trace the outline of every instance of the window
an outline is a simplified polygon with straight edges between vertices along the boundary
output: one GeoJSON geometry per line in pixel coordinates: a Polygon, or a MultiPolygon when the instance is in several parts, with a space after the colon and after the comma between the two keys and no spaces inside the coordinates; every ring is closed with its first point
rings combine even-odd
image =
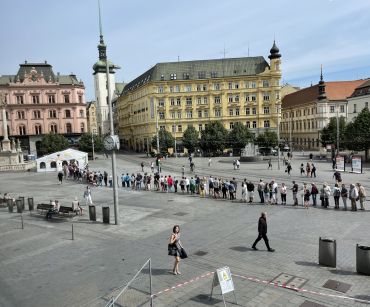
{"type": "Polygon", "coordinates": [[[84,110],[80,110],[79,113],[81,118],[84,118],[84,110]]]}
{"type": "Polygon", "coordinates": [[[166,113],[162,112],[157,113],[159,114],[159,119],[165,119],[165,114],[166,113]]]}
{"type": "Polygon", "coordinates": [[[246,108],[246,115],[250,115],[250,108],[246,108]]]}
{"type": "Polygon", "coordinates": [[[177,114],[177,118],[180,119],[181,119],[182,116],[181,111],[178,111],[177,114]]]}
{"type": "Polygon", "coordinates": [[[353,106],[353,113],[357,113],[357,109],[356,111],[357,106],[355,103],[353,106]]]}
{"type": "Polygon", "coordinates": [[[252,128],[257,128],[257,124],[256,121],[253,121],[252,126],[252,128]]]}
{"type": "Polygon", "coordinates": [[[240,115],[240,110],[241,109],[237,108],[235,110],[235,115],[238,116],[240,115]]]}
{"type": "Polygon", "coordinates": [[[176,101],[177,106],[181,106],[181,98],[177,98],[176,101]]]}
{"type": "Polygon", "coordinates": [[[19,135],[26,135],[26,127],[24,125],[20,125],[19,128],[19,135]]]}
{"type": "Polygon", "coordinates": [[[81,105],[83,102],[83,96],[82,95],[78,95],[78,101],[81,105]]]}
{"type": "Polygon", "coordinates": [[[251,88],[256,88],[256,82],[251,82],[250,85],[251,88]]]}
{"type": "Polygon", "coordinates": [[[48,103],[55,103],[55,95],[48,95],[48,103]]]}
{"type": "Polygon", "coordinates": [[[176,131],[176,125],[172,125],[172,133],[175,133],[176,131]]]}
{"type": "MultiPolygon", "coordinates": [[[[340,113],[344,113],[345,111],[345,107],[346,106],[342,105],[340,107],[340,113]]],[[[366,105],[368,103],[365,103],[365,107],[366,105]]]]}
{"type": "Polygon", "coordinates": [[[330,113],[334,113],[335,109],[335,107],[334,106],[330,106],[330,113]]]}
{"type": "Polygon", "coordinates": [[[175,99],[174,98],[170,98],[170,105],[173,106],[175,105],[175,99]]]}
{"type": "Polygon", "coordinates": [[[250,128],[250,121],[247,121],[246,123],[246,127],[249,128],[250,128]]]}
{"type": "Polygon", "coordinates": [[[280,92],[279,91],[275,91],[275,96],[276,100],[279,100],[280,98],[280,92]]]}
{"type": "Polygon", "coordinates": [[[201,131],[203,130],[203,125],[201,124],[198,125],[198,130],[201,131]]]}
{"type": "Polygon", "coordinates": [[[177,77],[176,73],[174,73],[170,75],[170,80],[176,80],[177,78],[177,77]]]}
{"type": "Polygon", "coordinates": [[[173,87],[174,86],[170,86],[169,89],[172,94],[173,90],[174,92],[173,87]]]}
{"type": "Polygon", "coordinates": [[[198,72],[198,78],[201,79],[205,79],[206,77],[206,72],[202,71],[203,72],[198,72]]]}
{"type": "Polygon", "coordinates": [[[192,86],[190,85],[186,85],[185,90],[187,92],[191,92],[192,90],[192,86]]]}
{"type": "Polygon", "coordinates": [[[235,123],[231,122],[229,124],[229,129],[233,129],[234,128],[234,124],[235,123]]]}
{"type": "Polygon", "coordinates": [[[203,104],[208,104],[208,100],[207,97],[203,97],[203,104]]]}
{"type": "Polygon", "coordinates": [[[40,169],[46,169],[46,163],[45,162],[41,162],[40,165],[40,169]]]}
{"type": "Polygon", "coordinates": [[[267,80],[263,80],[263,87],[269,87],[269,81],[267,80]]]}
{"type": "Polygon", "coordinates": [[[163,131],[166,130],[166,126],[162,125],[158,128],[163,131]]]}
{"type": "Polygon", "coordinates": [[[72,124],[71,123],[67,123],[66,126],[66,132],[68,133],[72,133],[72,124]]]}
{"type": "Polygon", "coordinates": [[[16,98],[16,103],[19,104],[24,104],[24,100],[23,95],[17,95],[16,98]]]}
{"type": "Polygon", "coordinates": [[[18,111],[17,114],[18,119],[25,119],[25,112],[23,111],[18,111]]]}
{"type": "Polygon", "coordinates": [[[65,94],[64,97],[64,103],[70,103],[70,96],[67,94],[65,94]]]}
{"type": "Polygon", "coordinates": [[[197,100],[198,105],[202,103],[201,98],[202,97],[198,97],[197,100]]]}
{"type": "Polygon", "coordinates": [[[228,102],[231,103],[233,102],[233,96],[229,95],[231,96],[228,96],[228,102]]]}
{"type": "Polygon", "coordinates": [[[235,99],[235,102],[239,102],[239,95],[236,95],[234,99],[235,99]]]}
{"type": "Polygon", "coordinates": [[[175,92],[180,92],[180,87],[181,86],[177,85],[175,87],[175,92]]]}
{"type": "Polygon", "coordinates": [[[50,132],[55,133],[57,133],[57,125],[54,123],[52,123],[50,127],[50,132]]]}
{"type": "Polygon", "coordinates": [[[202,87],[203,92],[204,91],[207,91],[207,86],[205,83],[202,87]]]}
{"type": "Polygon", "coordinates": [[[209,117],[208,110],[204,110],[204,117],[207,117],[205,118],[209,117]]]}
{"type": "Polygon", "coordinates": [[[220,117],[221,115],[221,110],[219,109],[215,109],[214,111],[215,117],[220,117]]]}
{"type": "Polygon", "coordinates": [[[233,116],[234,114],[233,113],[233,109],[229,109],[229,116],[233,116]]]}
{"type": "Polygon", "coordinates": [[[191,97],[187,97],[186,100],[186,104],[187,106],[191,106],[192,104],[192,98],[191,97]]]}
{"type": "Polygon", "coordinates": [[[190,79],[190,77],[189,73],[183,73],[183,78],[186,80],[190,79]]]}
{"type": "Polygon", "coordinates": [[[201,118],[202,116],[202,111],[200,109],[198,112],[198,118],[201,118]]]}
{"type": "Polygon", "coordinates": [[[40,102],[40,96],[38,95],[32,95],[32,100],[33,104],[39,104],[40,102]]]}
{"type": "Polygon", "coordinates": [[[264,92],[263,95],[263,100],[265,101],[269,101],[270,100],[270,96],[268,92],[264,92]]]}
{"type": "Polygon", "coordinates": [[[164,75],[162,74],[160,78],[162,82],[163,80],[164,82],[164,75]]]}
{"type": "Polygon", "coordinates": [[[214,90],[220,90],[220,84],[219,83],[215,83],[214,86],[214,90]]]}
{"type": "Polygon", "coordinates": [[[265,128],[269,128],[270,126],[270,121],[269,120],[265,120],[264,122],[264,126],[265,128]]]}
{"type": "Polygon", "coordinates": [[[164,90],[163,86],[159,86],[158,89],[158,93],[163,93],[164,91],[164,90]]]}
{"type": "Polygon", "coordinates": [[[36,119],[40,119],[41,117],[41,112],[39,110],[35,110],[34,112],[33,110],[33,118],[36,119]]]}
{"type": "Polygon", "coordinates": [[[211,72],[210,74],[211,78],[217,78],[217,72],[211,72]]]}
{"type": "Polygon", "coordinates": [[[264,114],[269,114],[269,107],[266,107],[265,105],[264,110],[264,114]]]}
{"type": "Polygon", "coordinates": [[[228,89],[232,89],[232,83],[230,81],[228,84],[228,89]]]}
{"type": "Polygon", "coordinates": [[[256,108],[254,106],[252,109],[252,114],[255,115],[257,114],[256,108]]]}
{"type": "Polygon", "coordinates": [[[196,90],[199,91],[201,91],[201,85],[199,84],[197,84],[196,90]]]}
{"type": "Polygon", "coordinates": [[[165,102],[164,99],[159,99],[158,103],[159,105],[159,107],[164,107],[165,106],[165,102]]]}
{"type": "Polygon", "coordinates": [[[71,111],[69,110],[65,110],[65,118],[71,118],[71,111]]]}
{"type": "Polygon", "coordinates": [[[235,89],[239,89],[239,83],[235,83],[234,86],[235,89]]]}
{"type": "Polygon", "coordinates": [[[56,110],[49,110],[49,118],[56,118],[56,110]]]}
{"type": "Polygon", "coordinates": [[[176,112],[171,112],[171,118],[174,119],[176,118],[176,112]]]}
{"type": "Polygon", "coordinates": [[[36,124],[35,127],[35,134],[38,135],[42,134],[42,128],[40,124],[36,124]]]}
{"type": "Polygon", "coordinates": [[[220,104],[221,103],[221,99],[220,96],[215,96],[214,99],[214,103],[216,104],[220,104]]]}
{"type": "Polygon", "coordinates": [[[182,132],[182,125],[178,125],[177,128],[178,128],[178,132],[182,132]]]}
{"type": "Polygon", "coordinates": [[[192,110],[189,110],[185,113],[187,114],[187,118],[192,118],[193,117],[193,113],[192,110]]]}

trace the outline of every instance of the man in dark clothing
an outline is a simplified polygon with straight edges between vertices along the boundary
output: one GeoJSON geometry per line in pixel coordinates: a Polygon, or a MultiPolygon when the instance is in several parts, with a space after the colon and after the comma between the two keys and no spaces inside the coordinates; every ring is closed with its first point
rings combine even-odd
{"type": "Polygon", "coordinates": [[[269,241],[267,237],[267,229],[266,212],[262,212],[258,222],[258,233],[259,233],[257,238],[252,246],[253,250],[257,250],[256,245],[261,239],[263,239],[269,252],[273,252],[276,251],[269,246],[269,241]]]}
{"type": "Polygon", "coordinates": [[[58,179],[60,184],[62,184],[64,174],[63,176],[63,172],[60,171],[58,174],[58,179]]]}
{"type": "Polygon", "coordinates": [[[334,177],[337,182],[341,182],[342,181],[341,177],[341,173],[339,171],[335,171],[333,175],[333,179],[334,177]]]}
{"type": "Polygon", "coordinates": [[[294,203],[293,206],[298,206],[298,200],[297,196],[298,192],[298,187],[299,189],[297,182],[296,184],[294,180],[293,183],[292,191],[293,195],[293,199],[294,203]]]}
{"type": "Polygon", "coordinates": [[[105,170],[104,172],[104,178],[103,176],[104,181],[106,187],[107,186],[108,174],[105,170]]]}

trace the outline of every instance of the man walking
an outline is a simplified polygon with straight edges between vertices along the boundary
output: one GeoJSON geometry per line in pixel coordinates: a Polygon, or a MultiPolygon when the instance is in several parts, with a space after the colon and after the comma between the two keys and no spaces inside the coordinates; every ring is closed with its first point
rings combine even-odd
{"type": "Polygon", "coordinates": [[[256,244],[262,239],[263,239],[269,252],[272,252],[276,251],[269,246],[269,241],[267,237],[267,229],[266,212],[262,212],[258,222],[258,233],[259,233],[257,238],[252,246],[252,248],[255,250],[259,250],[256,248],[256,244]]]}

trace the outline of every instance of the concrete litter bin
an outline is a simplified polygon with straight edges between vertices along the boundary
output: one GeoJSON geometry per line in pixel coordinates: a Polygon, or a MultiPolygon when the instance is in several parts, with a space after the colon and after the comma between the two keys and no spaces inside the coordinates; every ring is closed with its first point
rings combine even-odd
{"type": "Polygon", "coordinates": [[[22,201],[19,199],[17,199],[16,202],[17,209],[17,213],[22,213],[23,211],[22,201]]]}
{"type": "Polygon", "coordinates": [[[34,209],[34,201],[33,197],[29,197],[28,199],[28,203],[29,211],[33,211],[34,209]]]}
{"type": "Polygon", "coordinates": [[[332,267],[336,268],[336,240],[327,238],[321,238],[320,236],[319,241],[319,264],[325,266],[332,267]]]}
{"type": "Polygon", "coordinates": [[[96,221],[96,207],[93,205],[89,205],[89,219],[92,221],[96,221]]]}
{"type": "Polygon", "coordinates": [[[19,201],[20,199],[22,203],[22,210],[25,210],[25,197],[18,197],[19,201]]]}
{"type": "Polygon", "coordinates": [[[13,199],[7,199],[7,204],[9,213],[12,213],[14,209],[13,203],[13,199]]]}
{"type": "Polygon", "coordinates": [[[102,209],[103,219],[103,223],[108,223],[109,225],[110,221],[110,208],[108,207],[103,207],[102,209]]]}
{"type": "Polygon", "coordinates": [[[356,271],[361,274],[370,275],[370,247],[368,246],[362,246],[357,244],[356,247],[356,271]]]}

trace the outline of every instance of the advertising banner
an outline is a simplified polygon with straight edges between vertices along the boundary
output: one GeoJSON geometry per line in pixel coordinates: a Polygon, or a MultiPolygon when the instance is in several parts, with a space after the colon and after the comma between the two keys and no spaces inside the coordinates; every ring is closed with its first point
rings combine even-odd
{"type": "Polygon", "coordinates": [[[362,161],[361,156],[353,156],[352,159],[352,172],[355,173],[362,173],[362,161]]]}
{"type": "Polygon", "coordinates": [[[336,156],[336,169],[339,171],[345,171],[345,161],[344,156],[338,156],[340,155],[336,156]]]}

